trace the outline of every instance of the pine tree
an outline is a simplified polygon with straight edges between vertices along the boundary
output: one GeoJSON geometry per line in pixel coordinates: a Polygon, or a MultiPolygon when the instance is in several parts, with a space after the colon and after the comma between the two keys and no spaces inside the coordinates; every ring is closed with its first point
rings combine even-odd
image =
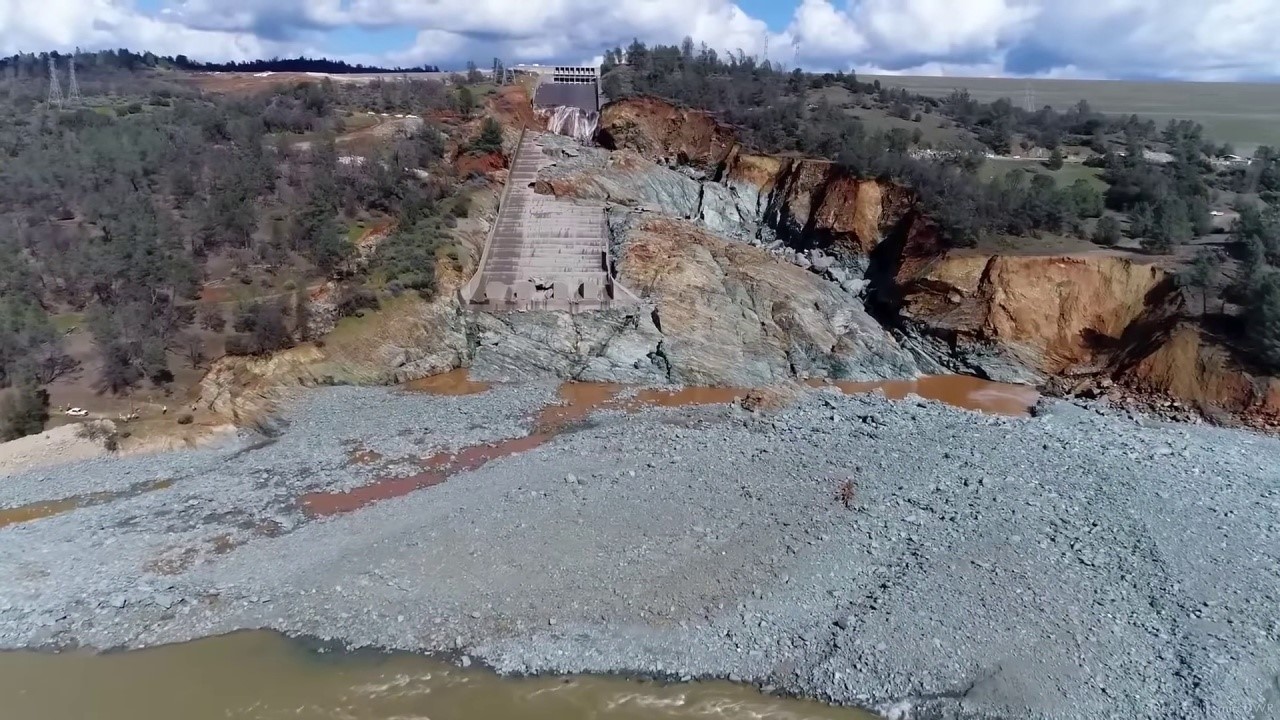
{"type": "Polygon", "coordinates": [[[1183,283],[1200,291],[1202,300],[1202,315],[1208,315],[1208,300],[1210,291],[1215,281],[1222,263],[1222,257],[1212,248],[1203,248],[1197,252],[1192,264],[1179,276],[1183,283]]]}
{"type": "Polygon", "coordinates": [[[475,107],[475,102],[473,93],[467,86],[460,86],[456,92],[459,112],[466,118],[470,118],[475,107]]]}
{"type": "Polygon", "coordinates": [[[1129,236],[1136,239],[1147,238],[1153,233],[1154,225],[1154,211],[1150,204],[1143,202],[1138,204],[1129,212],[1130,221],[1129,236]]]}
{"type": "Polygon", "coordinates": [[[33,383],[24,383],[0,399],[0,442],[5,442],[29,435],[41,432],[48,419],[49,396],[47,392],[33,383]]]}
{"type": "Polygon", "coordinates": [[[309,296],[305,287],[295,291],[294,300],[295,334],[300,342],[308,341],[311,337],[310,326],[312,312],[309,296]]]}
{"type": "Polygon", "coordinates": [[[1245,317],[1250,337],[1258,352],[1259,357],[1271,370],[1280,370],[1280,275],[1275,272],[1268,272],[1260,279],[1245,308],[1245,317]]]}
{"type": "Polygon", "coordinates": [[[1117,244],[1121,239],[1121,228],[1119,222],[1113,217],[1108,215],[1100,218],[1093,232],[1093,241],[1098,244],[1102,245],[1111,246],[1117,244]]]}
{"type": "Polygon", "coordinates": [[[1045,164],[1046,168],[1052,171],[1062,170],[1065,160],[1064,156],[1060,148],[1055,147],[1045,164]]]}
{"type": "Polygon", "coordinates": [[[471,145],[472,152],[478,154],[486,154],[502,151],[503,138],[501,125],[492,117],[486,117],[482,123],[480,134],[471,145]]]}

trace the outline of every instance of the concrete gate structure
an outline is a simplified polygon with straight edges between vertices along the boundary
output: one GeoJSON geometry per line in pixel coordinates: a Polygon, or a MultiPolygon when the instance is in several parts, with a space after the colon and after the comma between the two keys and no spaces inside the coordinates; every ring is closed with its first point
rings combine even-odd
{"type": "Polygon", "coordinates": [[[513,72],[536,76],[538,81],[533,94],[533,105],[538,108],[575,107],[585,112],[595,113],[599,111],[601,104],[599,68],[594,66],[560,66],[518,65],[511,68],[513,72]]]}

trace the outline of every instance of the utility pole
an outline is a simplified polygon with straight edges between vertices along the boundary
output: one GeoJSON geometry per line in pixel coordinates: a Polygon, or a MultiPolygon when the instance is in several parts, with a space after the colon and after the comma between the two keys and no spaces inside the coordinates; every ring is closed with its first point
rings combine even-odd
{"type": "Polygon", "coordinates": [[[82,104],[82,98],[76,74],[76,68],[74,54],[68,61],[69,73],[68,104],[75,106],[82,104]]]}
{"type": "Polygon", "coordinates": [[[50,78],[47,102],[48,106],[56,106],[61,109],[63,102],[63,96],[57,74],[56,62],[51,54],[48,59],[49,75],[50,78]]]}

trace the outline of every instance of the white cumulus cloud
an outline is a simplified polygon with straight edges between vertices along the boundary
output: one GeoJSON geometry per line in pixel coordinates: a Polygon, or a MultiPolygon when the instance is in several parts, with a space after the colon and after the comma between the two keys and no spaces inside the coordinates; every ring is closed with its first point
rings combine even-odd
{"type": "Polygon", "coordinates": [[[1105,77],[1155,77],[1201,79],[1280,79],[1280,53],[1274,47],[1280,32],[1280,0],[809,0],[777,0],[783,13],[772,17],[774,28],[742,9],[737,0],[163,0],[163,11],[144,11],[132,0],[0,0],[0,51],[111,47],[122,46],[210,59],[236,59],[303,52],[329,54],[388,64],[435,63],[455,67],[470,58],[484,64],[494,55],[513,61],[584,60],[635,38],[648,42],[678,43],[686,35],[717,49],[763,55],[767,43],[770,58],[815,69],[857,68],[899,72],[1105,77]],[[398,47],[352,47],[348,28],[412,30],[412,39],[398,47]],[[339,36],[348,38],[342,45],[325,45],[339,36]]]}
{"type": "Polygon", "coordinates": [[[1280,0],[1090,0],[1082,3],[1053,0],[851,0],[840,4],[829,0],[804,0],[794,14],[789,28],[803,43],[802,57],[808,64],[908,72],[939,70],[953,74],[1017,74],[1205,79],[1280,78],[1280,52],[1275,51],[1275,38],[1280,37],[1280,0]]]}
{"type": "Polygon", "coordinates": [[[234,33],[200,30],[160,15],[141,12],[131,3],[120,0],[0,0],[0,52],[7,54],[21,51],[70,50],[79,45],[87,49],[125,47],[165,54],[185,54],[238,60],[258,57],[273,51],[271,44],[250,33],[234,33]]]}

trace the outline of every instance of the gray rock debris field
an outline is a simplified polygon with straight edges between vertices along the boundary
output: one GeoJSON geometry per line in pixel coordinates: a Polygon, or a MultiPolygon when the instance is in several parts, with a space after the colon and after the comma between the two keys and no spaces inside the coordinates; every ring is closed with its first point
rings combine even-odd
{"type": "Polygon", "coordinates": [[[448,482],[335,518],[309,521],[291,502],[301,491],[355,487],[376,472],[407,473],[411,459],[442,447],[520,435],[551,387],[512,386],[465,398],[410,396],[392,390],[320,389],[290,411],[291,423],[275,444],[82,464],[0,480],[0,506],[173,476],[173,487],[0,530],[0,646],[141,646],[254,627],[439,653],[465,652],[507,672],[603,672],[732,677],[808,696],[932,718],[1272,718],[1280,709],[1280,442],[1240,432],[1146,424],[1057,403],[1033,420],[994,418],[928,403],[812,391],[784,410],[757,416],[729,406],[603,412],[545,445],[453,477],[448,482]],[[386,455],[386,467],[349,466],[346,440],[386,455]],[[853,508],[836,499],[844,479],[854,482],[853,508]],[[219,554],[213,548],[224,533],[244,543],[219,554]],[[250,531],[267,519],[280,528],[275,538],[250,531]]]}

